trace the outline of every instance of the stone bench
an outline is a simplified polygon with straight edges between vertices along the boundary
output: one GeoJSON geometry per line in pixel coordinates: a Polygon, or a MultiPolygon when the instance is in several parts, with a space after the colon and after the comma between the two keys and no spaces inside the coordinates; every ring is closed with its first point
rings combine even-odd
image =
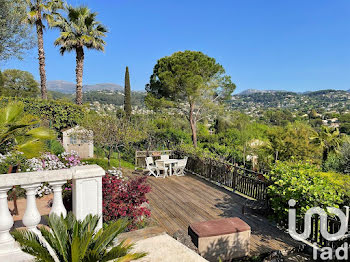
{"type": "Polygon", "coordinates": [[[199,252],[202,256],[210,261],[218,261],[220,257],[223,260],[229,260],[246,256],[249,254],[250,244],[250,238],[251,230],[250,226],[238,217],[227,218],[209,221],[199,222],[191,224],[188,229],[188,232],[191,237],[193,242],[197,247],[199,252]]]}

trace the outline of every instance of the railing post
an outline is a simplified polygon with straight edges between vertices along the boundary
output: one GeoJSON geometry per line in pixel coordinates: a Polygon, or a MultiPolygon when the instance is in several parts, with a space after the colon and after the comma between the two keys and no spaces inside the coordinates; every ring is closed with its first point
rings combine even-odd
{"type": "Polygon", "coordinates": [[[36,183],[34,184],[22,185],[21,187],[26,190],[26,194],[27,198],[26,201],[26,209],[22,220],[23,224],[27,227],[27,229],[32,231],[36,233],[40,233],[41,232],[37,229],[37,225],[41,222],[41,216],[37,208],[36,202],[36,198],[35,193],[36,195],[36,190],[40,185],[40,183],[36,183]]]}
{"type": "Polygon", "coordinates": [[[105,174],[105,171],[100,167],[96,165],[91,165],[87,166],[83,166],[75,167],[73,173],[73,178],[72,180],[73,184],[72,188],[73,192],[73,212],[78,220],[83,220],[88,214],[97,215],[100,217],[98,228],[102,228],[103,219],[102,216],[102,178],[105,174]]]}
{"type": "Polygon", "coordinates": [[[62,186],[67,182],[65,181],[59,181],[55,182],[51,182],[49,183],[53,188],[54,195],[52,209],[51,207],[50,215],[55,214],[59,216],[63,215],[63,217],[66,217],[67,213],[67,212],[63,203],[62,194],[62,186]]]}
{"type": "Polygon", "coordinates": [[[237,171],[237,167],[235,166],[233,166],[233,170],[232,175],[233,173],[232,180],[232,187],[235,192],[236,189],[236,183],[237,171]]]}

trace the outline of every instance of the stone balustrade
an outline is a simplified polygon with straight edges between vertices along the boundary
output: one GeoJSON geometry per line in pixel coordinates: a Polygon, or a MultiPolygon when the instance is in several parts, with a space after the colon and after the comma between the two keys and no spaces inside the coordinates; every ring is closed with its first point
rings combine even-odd
{"type": "Polygon", "coordinates": [[[41,215],[37,209],[35,192],[38,186],[43,182],[47,182],[52,186],[54,195],[52,208],[49,215],[54,214],[66,216],[67,212],[63,204],[62,195],[62,187],[68,180],[72,180],[73,212],[78,219],[84,219],[86,215],[90,214],[99,215],[101,218],[99,222],[99,228],[102,228],[102,178],[106,172],[100,167],[96,165],[86,165],[67,169],[46,171],[30,172],[0,175],[0,261],[9,261],[13,262],[20,261],[32,261],[31,257],[23,253],[9,232],[14,224],[14,221],[9,210],[7,198],[7,192],[15,185],[19,185],[26,190],[26,209],[22,221],[24,226],[35,233],[39,233],[37,227],[41,220],[41,215]]]}

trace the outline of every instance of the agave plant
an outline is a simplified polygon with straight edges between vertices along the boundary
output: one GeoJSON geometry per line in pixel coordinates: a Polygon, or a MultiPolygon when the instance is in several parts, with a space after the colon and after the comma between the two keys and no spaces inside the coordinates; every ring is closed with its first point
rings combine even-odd
{"type": "Polygon", "coordinates": [[[13,150],[22,152],[25,156],[29,158],[37,156],[44,148],[44,140],[52,139],[54,137],[53,132],[46,128],[40,127],[40,122],[34,117],[25,113],[23,104],[19,102],[12,102],[0,110],[0,153],[13,150]]]}
{"type": "Polygon", "coordinates": [[[120,219],[110,224],[106,227],[97,231],[97,227],[99,219],[98,216],[89,215],[82,221],[76,219],[70,211],[66,218],[53,214],[48,219],[48,225],[50,229],[43,227],[40,228],[40,232],[47,243],[45,244],[34,232],[27,230],[15,230],[11,233],[16,240],[20,245],[23,251],[35,257],[37,262],[52,262],[56,261],[67,262],[88,262],[127,261],[136,260],[146,255],[146,253],[130,253],[133,245],[123,241],[113,247],[114,241],[118,235],[126,229],[129,221],[120,219]]]}

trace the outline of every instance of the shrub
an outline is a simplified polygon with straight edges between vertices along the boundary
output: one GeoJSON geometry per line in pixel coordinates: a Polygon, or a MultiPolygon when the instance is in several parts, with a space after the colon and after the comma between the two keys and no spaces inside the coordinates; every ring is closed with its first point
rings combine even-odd
{"type": "MultiPolygon", "coordinates": [[[[16,101],[21,101],[24,105],[24,111],[28,113],[41,118],[49,121],[49,125],[54,128],[58,131],[61,131],[63,128],[70,127],[77,125],[81,120],[85,114],[86,108],[74,104],[70,102],[55,100],[45,100],[37,98],[16,98],[16,101]]],[[[9,101],[13,100],[15,98],[7,97],[0,97],[0,106],[7,105],[9,101]]]]}
{"type": "MultiPolygon", "coordinates": [[[[110,167],[119,167],[119,160],[115,159],[111,159],[111,166],[108,165],[108,161],[107,159],[99,158],[91,158],[87,159],[83,159],[83,162],[86,164],[96,164],[103,168],[103,169],[107,171],[110,167]]],[[[135,166],[131,163],[124,161],[126,160],[121,159],[121,166],[126,168],[133,169],[134,169],[135,166]]]]}
{"type": "Polygon", "coordinates": [[[91,158],[87,159],[83,159],[84,163],[89,164],[94,164],[98,165],[104,169],[104,170],[108,170],[108,160],[106,159],[94,158],[91,158]]]}
{"type": "Polygon", "coordinates": [[[277,162],[275,166],[271,170],[270,174],[266,176],[272,183],[268,188],[268,193],[271,206],[274,212],[274,216],[278,222],[286,223],[288,218],[288,211],[289,209],[288,202],[291,198],[297,201],[298,216],[301,217],[309,208],[318,206],[322,208],[331,207],[338,207],[343,204],[344,200],[343,201],[344,192],[341,190],[322,174],[314,165],[308,164],[304,164],[300,162],[295,163],[283,162],[277,162]]]}
{"type": "Polygon", "coordinates": [[[19,166],[20,170],[25,170],[27,167],[26,163],[26,159],[22,152],[10,152],[9,153],[2,155],[4,154],[0,154],[0,174],[4,174],[8,173],[10,166],[15,167],[15,166],[19,166]]]}
{"type": "Polygon", "coordinates": [[[121,179],[118,177],[107,174],[103,178],[103,217],[104,221],[109,222],[125,217],[129,218],[131,222],[129,226],[129,230],[135,229],[145,218],[150,216],[150,210],[143,204],[148,202],[146,195],[150,190],[150,186],[146,182],[147,177],[138,177],[133,179],[125,180],[121,179]]]}
{"type": "Polygon", "coordinates": [[[57,155],[62,154],[65,150],[60,142],[56,140],[51,140],[47,141],[47,146],[49,150],[52,154],[57,155]]]}

